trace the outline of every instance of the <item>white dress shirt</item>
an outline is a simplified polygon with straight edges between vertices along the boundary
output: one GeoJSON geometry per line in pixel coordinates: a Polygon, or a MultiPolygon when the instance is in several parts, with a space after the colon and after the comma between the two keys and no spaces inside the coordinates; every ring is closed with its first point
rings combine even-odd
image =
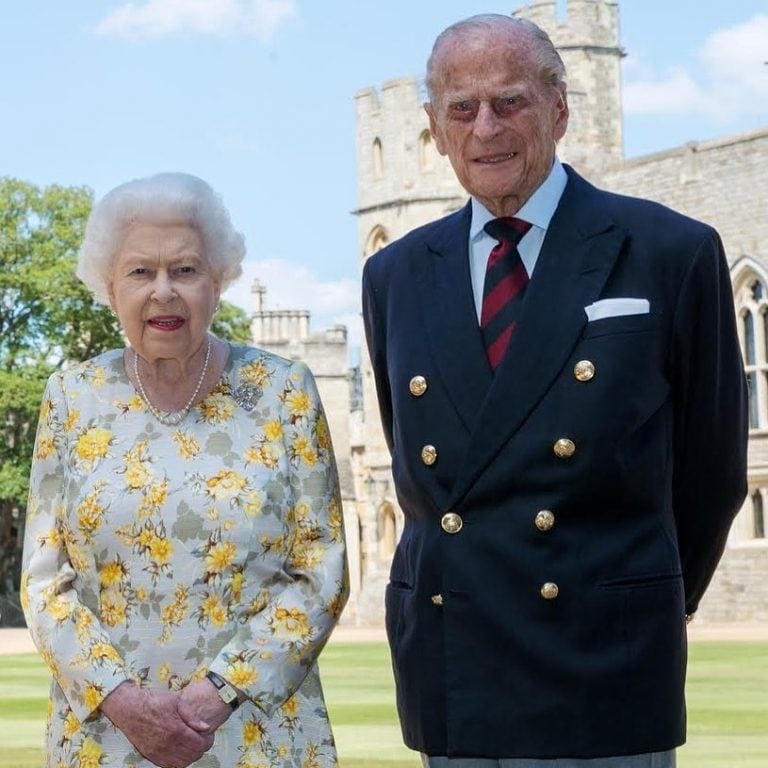
{"type": "MultiPolygon", "coordinates": [[[[533,273],[547,229],[567,183],[567,175],[559,160],[555,158],[550,174],[516,214],[516,217],[531,223],[531,227],[518,244],[518,248],[523,263],[530,278],[533,273]]],[[[496,217],[476,199],[472,196],[471,201],[472,208],[469,241],[470,274],[477,315],[479,324],[481,318],[483,291],[487,262],[492,248],[497,244],[496,240],[485,232],[483,228],[486,223],[496,217]]]]}

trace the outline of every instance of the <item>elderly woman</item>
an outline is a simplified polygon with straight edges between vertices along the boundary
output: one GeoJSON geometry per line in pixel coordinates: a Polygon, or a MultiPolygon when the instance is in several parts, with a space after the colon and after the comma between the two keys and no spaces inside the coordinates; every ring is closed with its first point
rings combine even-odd
{"type": "Polygon", "coordinates": [[[341,506],[329,430],[309,369],[258,349],[227,344],[208,329],[221,292],[239,275],[245,246],[218,197],[204,181],[185,174],[162,174],[118,186],[96,204],[89,218],[77,273],[98,299],[114,309],[129,345],[52,375],[44,396],[32,470],[25,543],[22,597],[29,629],[53,676],[45,765],[90,768],[157,766],[327,766],[337,761],[315,660],[339,617],[348,592],[341,506]]]}

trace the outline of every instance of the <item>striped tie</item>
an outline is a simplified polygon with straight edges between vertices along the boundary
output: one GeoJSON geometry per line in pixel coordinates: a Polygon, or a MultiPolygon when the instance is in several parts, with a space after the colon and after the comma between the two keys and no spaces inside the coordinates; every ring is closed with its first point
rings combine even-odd
{"type": "Polygon", "coordinates": [[[523,295],[529,279],[517,248],[518,243],[529,229],[532,224],[513,217],[503,217],[489,221],[484,228],[489,235],[499,241],[490,254],[486,269],[481,316],[481,328],[490,365],[493,371],[497,368],[504,356],[515,328],[516,318],[523,295]]]}

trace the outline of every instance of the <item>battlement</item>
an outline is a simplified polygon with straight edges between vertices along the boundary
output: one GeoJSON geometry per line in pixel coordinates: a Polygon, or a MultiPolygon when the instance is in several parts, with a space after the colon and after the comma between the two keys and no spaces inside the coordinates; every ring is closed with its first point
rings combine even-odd
{"type": "Polygon", "coordinates": [[[620,43],[618,18],[619,14],[618,3],[614,0],[566,0],[564,17],[558,15],[558,3],[550,0],[541,0],[517,8],[511,15],[529,19],[547,31],[558,49],[566,49],[574,47],[619,49],[620,43]]]}
{"type": "Polygon", "coordinates": [[[251,330],[254,343],[260,346],[271,347],[277,345],[322,345],[334,347],[343,347],[346,355],[347,329],[345,325],[333,325],[314,335],[310,331],[310,311],[304,310],[266,309],[266,287],[257,278],[253,283],[251,289],[254,310],[251,317],[251,330]]]}
{"type": "Polygon", "coordinates": [[[436,150],[429,129],[428,118],[423,108],[424,94],[416,77],[403,77],[387,81],[377,90],[373,87],[360,90],[356,95],[358,188],[359,209],[363,210],[376,206],[384,201],[406,203],[426,196],[431,197],[438,195],[454,197],[461,192],[450,165],[436,150]]]}

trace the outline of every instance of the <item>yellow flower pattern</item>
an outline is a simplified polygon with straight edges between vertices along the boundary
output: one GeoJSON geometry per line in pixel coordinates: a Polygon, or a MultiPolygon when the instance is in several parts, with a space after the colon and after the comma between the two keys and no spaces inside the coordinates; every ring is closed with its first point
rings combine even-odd
{"type": "Polygon", "coordinates": [[[99,768],[102,763],[103,750],[97,742],[89,738],[85,738],[77,752],[77,756],[80,768],[99,768]]]}
{"type": "Polygon", "coordinates": [[[124,457],[124,469],[125,483],[129,491],[141,489],[147,486],[153,478],[153,474],[148,456],[148,442],[145,440],[140,442],[127,451],[124,457]]]}
{"type": "Polygon", "coordinates": [[[85,471],[89,471],[102,459],[108,455],[109,448],[113,441],[113,435],[109,430],[99,427],[94,426],[83,431],[78,438],[75,444],[75,451],[80,461],[80,465],[85,471]]]}
{"type": "Polygon", "coordinates": [[[244,477],[236,472],[231,470],[223,470],[207,480],[207,490],[210,496],[217,501],[226,500],[232,500],[237,498],[246,485],[246,481],[244,477]]]}
{"type": "Polygon", "coordinates": [[[200,445],[194,437],[183,431],[179,430],[172,435],[173,439],[177,446],[178,455],[182,458],[187,459],[195,458],[200,452],[200,445]]]}
{"type": "Polygon", "coordinates": [[[315,660],[341,612],[348,594],[342,510],[328,427],[312,376],[305,366],[256,349],[234,346],[220,381],[179,426],[165,428],[149,413],[125,376],[122,351],[114,351],[51,377],[43,398],[30,485],[21,596],[28,624],[53,677],[47,733],[46,768],[152,768],[98,711],[103,698],[125,679],[159,690],[175,690],[202,678],[209,668],[231,681],[250,698],[225,723],[211,753],[215,763],[243,768],[330,768],[338,763],[315,660]],[[233,394],[241,383],[260,393],[252,409],[241,408],[233,394]]]}

